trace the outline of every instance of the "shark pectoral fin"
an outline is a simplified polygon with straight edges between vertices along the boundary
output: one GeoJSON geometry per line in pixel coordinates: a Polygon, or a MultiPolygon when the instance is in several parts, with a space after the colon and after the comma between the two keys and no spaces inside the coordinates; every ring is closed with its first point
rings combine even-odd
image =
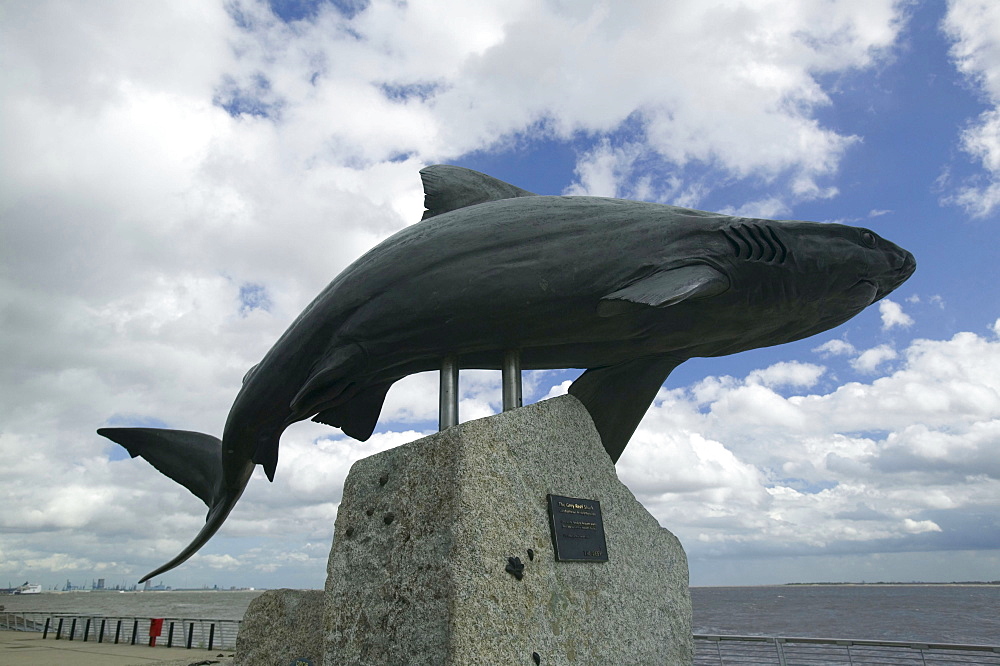
{"type": "Polygon", "coordinates": [[[638,359],[611,366],[590,369],[583,373],[569,388],[569,393],[578,399],[590,413],[605,448],[613,462],[617,462],[632,435],[670,372],[685,359],[669,357],[651,357],[638,359]]]}
{"type": "Polygon", "coordinates": [[[210,435],[190,431],[148,428],[100,428],[97,433],[123,446],[132,457],[141,456],[163,474],[184,486],[207,505],[212,507],[222,475],[221,440],[210,435]]]}
{"type": "Polygon", "coordinates": [[[313,421],[340,428],[348,436],[361,441],[369,439],[375,428],[387,393],[393,382],[388,382],[362,389],[351,399],[337,406],[321,411],[312,418],[313,421]]]}
{"type": "Polygon", "coordinates": [[[634,306],[667,307],[687,300],[705,298],[718,295],[726,291],[730,285],[729,279],[718,269],[702,264],[694,264],[689,266],[657,272],[603,297],[598,304],[598,315],[604,317],[613,316],[636,310],[634,306]]]}
{"type": "Polygon", "coordinates": [[[490,201],[537,195],[477,171],[450,165],[432,165],[420,170],[425,196],[425,210],[422,219],[427,219],[431,217],[462,208],[490,201]]]}

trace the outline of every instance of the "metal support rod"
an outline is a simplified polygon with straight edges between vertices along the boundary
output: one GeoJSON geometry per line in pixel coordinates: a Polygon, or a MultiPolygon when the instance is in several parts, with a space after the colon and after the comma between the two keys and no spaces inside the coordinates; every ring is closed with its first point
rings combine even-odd
{"type": "Polygon", "coordinates": [[[444,358],[441,365],[440,376],[439,411],[439,431],[447,428],[458,424],[458,387],[459,369],[457,357],[450,356],[444,358]]]}
{"type": "Polygon", "coordinates": [[[519,350],[509,350],[504,353],[502,369],[502,399],[503,411],[508,411],[522,407],[522,389],[520,355],[519,350]]]}

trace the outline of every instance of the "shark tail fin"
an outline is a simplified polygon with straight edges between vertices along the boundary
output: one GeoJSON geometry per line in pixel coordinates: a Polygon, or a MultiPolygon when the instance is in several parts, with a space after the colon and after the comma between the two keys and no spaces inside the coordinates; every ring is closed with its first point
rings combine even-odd
{"type": "Polygon", "coordinates": [[[191,543],[171,560],[140,579],[140,583],[174,568],[187,560],[205,544],[219,529],[242,494],[254,469],[254,463],[250,460],[238,476],[235,485],[224,485],[223,480],[222,457],[222,442],[218,438],[198,432],[149,428],[101,428],[96,432],[124,447],[132,457],[141,456],[162,473],[185,487],[209,507],[205,525],[191,543]]]}
{"type": "Polygon", "coordinates": [[[243,493],[255,465],[249,462],[242,476],[243,480],[239,487],[232,489],[227,489],[210,508],[205,524],[189,545],[171,560],[150,572],[137,582],[142,583],[182,564],[198,551],[218,530],[224,522],[243,493]]]}
{"type": "Polygon", "coordinates": [[[207,506],[212,507],[215,493],[222,476],[222,442],[214,436],[190,431],[149,428],[100,428],[97,433],[117,443],[126,449],[132,457],[141,456],[163,474],[182,485],[204,502],[207,506]]]}

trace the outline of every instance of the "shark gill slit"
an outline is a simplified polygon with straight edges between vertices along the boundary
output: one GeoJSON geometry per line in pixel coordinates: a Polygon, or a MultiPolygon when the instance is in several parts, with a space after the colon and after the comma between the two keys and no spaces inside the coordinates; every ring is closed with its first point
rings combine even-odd
{"type": "Polygon", "coordinates": [[[766,225],[740,224],[724,230],[724,235],[738,258],[748,261],[783,264],[786,260],[789,253],[788,249],[773,229],[766,225]]]}
{"type": "Polygon", "coordinates": [[[738,233],[737,228],[733,227],[728,229],[723,229],[723,234],[735,252],[736,258],[741,259],[747,259],[751,255],[748,247],[745,252],[743,244],[747,242],[738,233]]]}
{"type": "Polygon", "coordinates": [[[777,253],[781,255],[777,259],[777,263],[781,264],[785,262],[788,254],[788,250],[787,248],[780,239],[775,230],[766,224],[763,228],[777,249],[777,253]]]}
{"type": "Polygon", "coordinates": [[[727,229],[722,229],[722,234],[731,247],[737,259],[740,255],[740,248],[737,242],[733,239],[727,229]]]}
{"type": "Polygon", "coordinates": [[[773,257],[775,253],[774,249],[767,241],[760,229],[754,225],[749,225],[747,230],[749,235],[755,242],[758,252],[755,258],[760,261],[769,262],[773,257]],[[767,255],[770,249],[770,256],[767,255]]]}

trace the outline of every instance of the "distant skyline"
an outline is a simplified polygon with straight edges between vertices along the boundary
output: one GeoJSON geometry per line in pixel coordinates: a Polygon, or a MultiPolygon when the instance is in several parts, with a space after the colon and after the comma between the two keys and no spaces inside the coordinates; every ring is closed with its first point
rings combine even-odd
{"type": "MultiPolygon", "coordinates": [[[[74,2],[0,0],[0,423],[0,578],[59,586],[68,579],[136,580],[186,546],[204,522],[204,506],[185,490],[94,432],[101,426],[163,426],[219,435],[241,380],[316,293],[355,258],[422,215],[419,169],[434,162],[468,166],[537,193],[634,198],[748,216],[839,222],[870,228],[916,255],[918,272],[896,292],[841,327],[794,344],[681,364],[670,376],[618,465],[619,477],[687,549],[693,586],[802,582],[998,580],[1000,574],[1000,251],[1000,4],[983,0],[775,0],[483,1],[426,0],[74,2]]],[[[297,424],[284,433],[274,484],[259,471],[221,532],[187,564],[156,579],[170,586],[321,587],[344,478],[353,461],[436,430],[436,373],[401,380],[391,391],[375,436],[363,444],[319,423],[297,424]]],[[[499,372],[462,372],[461,420],[487,416],[500,410],[499,372]]],[[[563,393],[579,370],[525,373],[526,403],[563,393]]]]}

